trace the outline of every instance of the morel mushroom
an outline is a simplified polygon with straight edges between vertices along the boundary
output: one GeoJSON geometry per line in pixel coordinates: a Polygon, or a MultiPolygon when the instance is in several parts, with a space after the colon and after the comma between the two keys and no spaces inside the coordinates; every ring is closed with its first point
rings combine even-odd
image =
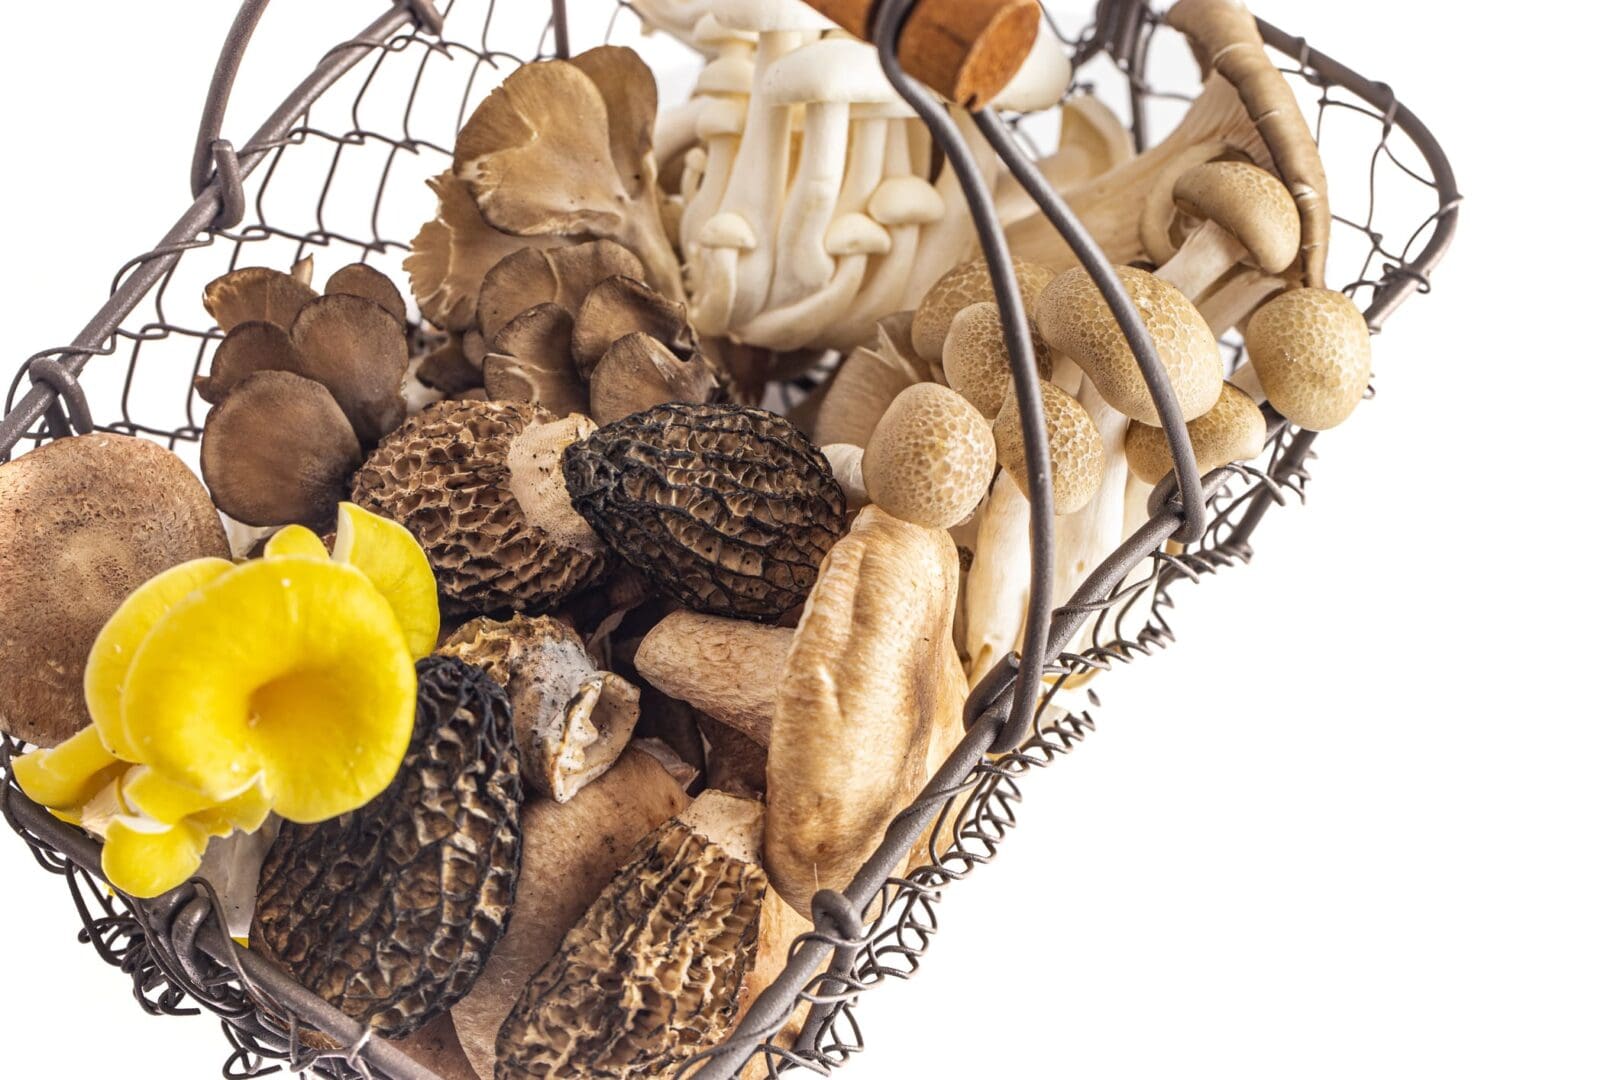
{"type": "Polygon", "coordinates": [[[565,802],[611,767],[630,740],[638,715],[639,690],[620,676],[598,669],[578,635],[566,624],[551,618],[518,616],[504,623],[486,618],[475,619],[457,630],[438,651],[478,666],[505,690],[511,705],[524,778],[534,790],[555,801],[565,802]]]}
{"type": "Polygon", "coordinates": [[[434,567],[447,613],[547,610],[591,583],[605,569],[608,551],[570,505],[558,462],[565,448],[594,429],[589,419],[577,415],[558,420],[531,405],[509,402],[450,401],[435,404],[409,420],[383,442],[354,476],[353,501],[406,526],[422,545],[434,567]]]}
{"type": "Polygon", "coordinates": [[[483,673],[457,660],[434,657],[420,662],[417,725],[399,774],[386,793],[361,809],[315,826],[284,825],[263,866],[251,947],[277,962],[306,987],[385,1037],[406,1037],[469,992],[507,924],[516,891],[519,867],[521,783],[506,697],[483,673]]]}
{"type": "Polygon", "coordinates": [[[843,532],[844,498],[823,456],[798,430],[771,412],[740,406],[667,403],[608,425],[564,451],[563,470],[574,506],[618,556],[641,571],[657,587],[695,611],[774,621],[807,597],[824,554],[843,532]]]}
{"type": "Polygon", "coordinates": [[[8,673],[0,682],[0,731],[42,747],[54,747],[90,723],[84,685],[85,664],[101,627],[137,586],[175,565],[204,557],[229,558],[226,537],[206,491],[179,457],[153,442],[103,432],[53,440],[0,466],[0,597],[0,663],[8,673]]]}

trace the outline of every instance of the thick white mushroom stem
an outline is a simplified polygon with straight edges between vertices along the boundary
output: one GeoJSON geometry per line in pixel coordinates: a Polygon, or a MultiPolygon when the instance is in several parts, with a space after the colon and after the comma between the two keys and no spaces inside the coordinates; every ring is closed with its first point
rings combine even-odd
{"type": "Polygon", "coordinates": [[[980,523],[966,584],[965,627],[962,645],[969,686],[973,686],[1021,642],[1031,574],[1029,542],[1031,506],[1011,476],[1003,471],[996,479],[980,515],[980,523]]]}
{"type": "MultiPolygon", "coordinates": [[[[1103,560],[1117,548],[1125,534],[1126,493],[1129,471],[1124,452],[1124,442],[1130,419],[1108,404],[1087,378],[1081,384],[1078,399],[1095,424],[1103,445],[1104,461],[1102,481],[1098,492],[1081,511],[1057,519],[1057,550],[1054,604],[1064,604],[1103,560]]],[[[1075,653],[1085,649],[1099,615],[1090,615],[1064,649],[1075,653]]]]}
{"type": "Polygon", "coordinates": [[[1194,302],[1213,334],[1219,337],[1234,327],[1239,325],[1263,303],[1287,287],[1286,279],[1247,267],[1239,267],[1218,282],[1194,302]]]}
{"type": "Polygon", "coordinates": [[[752,82],[755,67],[746,57],[722,56],[711,63],[700,73],[693,100],[701,105],[694,122],[694,132],[702,142],[705,155],[696,190],[688,196],[681,220],[680,241],[683,254],[690,259],[694,251],[696,234],[718,210],[731,178],[749,107],[746,89],[752,82]]]}
{"type": "Polygon", "coordinates": [[[869,257],[887,252],[890,246],[889,234],[866,214],[854,213],[835,218],[825,237],[826,250],[837,258],[835,275],[826,286],[790,305],[770,309],[733,331],[737,339],[757,346],[783,351],[804,348],[816,342],[831,321],[847,308],[860,288],[869,257]]]}
{"type": "Polygon", "coordinates": [[[1232,233],[1211,221],[1205,221],[1191,232],[1175,255],[1156,270],[1154,274],[1177,288],[1182,294],[1195,301],[1219,279],[1247,256],[1247,249],[1232,233]]]}
{"type": "Polygon", "coordinates": [[[850,141],[850,105],[846,102],[810,102],[805,104],[803,133],[797,166],[783,205],[767,308],[786,306],[816,291],[830,281],[836,268],[833,257],[826,251],[824,237],[834,217],[850,141]]]}

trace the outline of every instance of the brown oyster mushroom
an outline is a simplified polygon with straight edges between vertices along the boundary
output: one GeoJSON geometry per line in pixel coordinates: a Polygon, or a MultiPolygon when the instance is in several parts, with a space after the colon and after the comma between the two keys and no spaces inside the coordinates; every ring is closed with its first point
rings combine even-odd
{"type": "Polygon", "coordinates": [[[964,397],[949,388],[935,383],[920,383],[902,390],[881,418],[863,454],[861,476],[870,500],[893,516],[919,525],[948,528],[968,517],[986,493],[996,468],[996,447],[991,425],[964,397]]]}
{"type": "Polygon", "coordinates": [[[595,428],[586,417],[572,416],[559,420],[529,404],[464,400],[435,403],[383,440],[354,476],[351,493],[356,504],[405,524],[427,553],[439,582],[443,609],[447,615],[548,610],[596,580],[607,564],[607,549],[571,506],[558,462],[564,449],[595,428]]]}
{"type": "Polygon", "coordinates": [[[524,805],[521,816],[523,846],[519,887],[508,930],[486,963],[483,975],[452,1009],[456,1033],[479,1080],[493,1080],[496,1073],[495,1045],[498,1033],[531,976],[554,955],[567,934],[629,858],[636,844],[691,803],[684,790],[696,772],[672,756],[665,746],[637,739],[608,771],[565,804],[535,799],[524,805]]]}
{"type": "Polygon", "coordinates": [[[601,281],[586,295],[578,310],[574,325],[573,346],[575,361],[582,376],[589,379],[595,367],[615,341],[632,333],[645,333],[684,355],[690,355],[695,349],[695,336],[688,324],[684,305],[670,300],[647,285],[628,277],[614,276],[601,281]]]}
{"type": "Polygon", "coordinates": [[[448,638],[438,651],[481,668],[508,693],[523,773],[531,789],[556,802],[566,802],[612,766],[629,742],[638,717],[639,689],[619,676],[598,669],[580,638],[568,625],[553,618],[516,616],[504,622],[482,617],[468,622],[448,638]]]}
{"type": "Polygon", "coordinates": [[[484,277],[477,299],[477,325],[486,341],[493,342],[503,328],[517,315],[538,305],[552,302],[558,293],[558,278],[548,252],[533,248],[523,248],[509,254],[493,266],[484,277]]]}
{"type": "Polygon", "coordinates": [[[462,338],[452,337],[422,359],[416,369],[416,379],[424,385],[448,396],[453,396],[483,385],[485,373],[468,358],[464,350],[462,338]]]}
{"type": "Polygon", "coordinates": [[[609,118],[608,135],[612,161],[628,193],[634,198],[642,197],[648,187],[656,183],[656,162],[653,157],[654,129],[658,108],[658,91],[653,73],[635,50],[627,47],[606,45],[593,48],[570,57],[569,63],[590,78],[602,95],[609,118]]]}
{"type": "Polygon", "coordinates": [[[347,417],[332,394],[319,382],[285,371],[259,371],[243,381],[206,417],[201,448],[201,470],[216,507],[245,525],[267,527],[298,523],[319,531],[330,527],[351,475],[362,462],[361,446],[347,417]]]}
{"type": "Polygon", "coordinates": [[[355,295],[333,294],[312,300],[297,314],[288,334],[302,361],[300,373],[321,383],[333,394],[363,446],[371,447],[405,418],[405,404],[401,390],[409,362],[409,347],[400,325],[388,311],[371,301],[355,295]]]}
{"type": "Polygon", "coordinates": [[[639,137],[632,129],[650,109],[656,110],[656,87],[632,50],[603,45],[614,53],[591,58],[582,67],[563,60],[534,62],[517,69],[479,105],[457,136],[453,173],[465,183],[484,219],[496,228],[517,236],[583,235],[619,241],[641,259],[653,284],[666,295],[684,299],[679,265],[664,230],[650,152],[630,175],[621,175],[615,158],[625,156],[639,137]],[[619,102],[649,94],[652,99],[612,115],[606,99],[619,102]],[[599,87],[588,72],[613,77],[613,86],[599,87]]]}
{"type": "MultiPolygon", "coordinates": [[[[1054,348],[1076,362],[1110,406],[1134,420],[1156,426],[1160,422],[1148,388],[1125,337],[1101,293],[1084,268],[1076,267],[1055,278],[1042,293],[1035,312],[1041,336],[1054,348]]],[[[1115,268],[1126,292],[1139,311],[1164,366],[1185,419],[1191,421],[1213,407],[1220,392],[1224,367],[1217,341],[1191,301],[1172,286],[1143,270],[1123,266],[1115,268]]]]}
{"type": "Polygon", "coordinates": [[[1311,430],[1325,430],[1345,421],[1365,395],[1371,376],[1371,338],[1363,314],[1344,293],[1320,288],[1302,288],[1285,291],[1264,304],[1251,317],[1244,335],[1251,363],[1270,404],[1290,422],[1311,430]]]}
{"type": "MultiPolygon", "coordinates": [[[[1215,408],[1186,425],[1200,476],[1232,462],[1254,459],[1263,451],[1267,424],[1260,409],[1247,393],[1230,383],[1224,383],[1215,408]]],[[[1143,484],[1155,485],[1171,472],[1173,465],[1168,440],[1163,429],[1131,422],[1125,437],[1124,451],[1132,475],[1143,484]]]]}
{"type": "Polygon", "coordinates": [[[595,366],[590,377],[590,414],[600,424],[607,424],[657,405],[672,402],[702,403],[713,400],[718,384],[700,355],[690,354],[684,359],[677,356],[658,339],[646,333],[634,332],[621,337],[610,346],[595,366]]]}
{"type": "Polygon", "coordinates": [[[565,309],[555,303],[543,303],[512,318],[495,338],[484,361],[483,382],[491,400],[529,402],[560,416],[588,411],[589,394],[574,365],[572,349],[573,319],[565,309]]]}
{"type": "Polygon", "coordinates": [[[449,172],[426,181],[439,199],[437,216],[420,229],[403,264],[423,317],[446,331],[461,332],[476,324],[478,296],[487,273],[507,255],[525,248],[541,248],[557,243],[556,239],[515,236],[499,231],[484,220],[466,186],[449,172]]]}
{"type": "MultiPolygon", "coordinates": [[[[1096,496],[1102,485],[1104,461],[1104,445],[1096,425],[1077,399],[1056,385],[1043,381],[1040,385],[1050,456],[1055,514],[1065,515],[1077,512],[1096,496]]],[[[993,432],[999,464],[1009,473],[1027,500],[1030,494],[1027,464],[1024,451],[1021,415],[1016,395],[1009,393],[993,425],[993,432]]]]}
{"type": "Polygon", "coordinates": [[[252,320],[238,323],[229,330],[214,352],[209,374],[195,378],[194,385],[198,396],[210,404],[217,405],[241,382],[258,371],[285,371],[307,376],[302,359],[285,329],[271,322],[252,320]]]}
{"type": "MultiPolygon", "coordinates": [[[[999,308],[994,301],[984,301],[962,308],[952,320],[945,339],[941,360],[945,381],[985,416],[994,420],[1013,385],[1010,356],[1001,325],[999,308]]],[[[1037,334],[1033,349],[1038,374],[1043,380],[1052,378],[1051,350],[1037,334]]]]}
{"type": "Polygon", "coordinates": [[[775,678],[785,667],[793,637],[793,630],[677,609],[647,632],[634,655],[636,673],[664,694],[688,703],[713,719],[738,730],[760,745],[769,745],[776,693],[775,678]]]}
{"type": "MultiPolygon", "coordinates": [[[[932,364],[941,361],[946,338],[953,320],[959,311],[971,304],[995,300],[987,263],[980,257],[963,262],[941,276],[919,302],[912,324],[912,344],[920,356],[932,364]]],[[[1026,312],[1032,323],[1038,297],[1055,275],[1052,271],[1043,266],[1014,257],[1013,262],[1016,278],[1026,312]]]]}
{"type": "Polygon", "coordinates": [[[646,270],[641,261],[634,253],[613,240],[599,239],[566,245],[548,250],[547,256],[558,281],[557,293],[553,300],[572,315],[577,315],[587,295],[600,283],[612,277],[621,276],[638,281],[646,280],[646,270]]]}
{"type": "Polygon", "coordinates": [[[52,441],[0,465],[0,661],[7,675],[0,682],[0,731],[44,748],[57,745],[91,722],[84,701],[84,668],[91,646],[104,623],[135,588],[172,565],[202,557],[228,558],[230,553],[218,514],[201,484],[180,458],[154,442],[100,432],[52,441]]]}
{"type": "Polygon", "coordinates": [[[848,535],[830,551],[794,636],[786,666],[781,670],[767,769],[766,865],[774,889],[801,914],[808,915],[811,896],[820,888],[842,889],[877,847],[893,815],[912,801],[927,781],[929,764],[960,739],[967,686],[951,635],[960,570],[958,552],[948,532],[903,522],[869,506],[858,515],[848,535]]]}
{"type": "Polygon", "coordinates": [[[328,279],[324,291],[326,295],[353,295],[371,301],[386,311],[402,326],[407,322],[407,310],[405,302],[398,289],[388,277],[373,267],[362,263],[353,263],[339,269],[328,279]]]}
{"type": "Polygon", "coordinates": [[[228,333],[240,323],[255,321],[269,322],[286,330],[303,306],[318,295],[310,286],[289,274],[265,267],[248,267],[232,271],[210,282],[204,289],[203,304],[223,332],[228,333]]]}
{"type": "Polygon", "coordinates": [[[419,1065],[429,1070],[440,1080],[480,1080],[459,1040],[451,1013],[440,1014],[411,1035],[390,1041],[419,1065]]]}

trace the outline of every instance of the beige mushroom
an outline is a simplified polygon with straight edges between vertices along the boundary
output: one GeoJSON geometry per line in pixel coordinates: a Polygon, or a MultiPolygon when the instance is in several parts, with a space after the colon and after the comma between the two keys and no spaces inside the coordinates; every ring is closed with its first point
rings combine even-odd
{"type": "MultiPolygon", "coordinates": [[[[916,310],[912,323],[912,344],[919,356],[932,363],[941,361],[946,339],[955,316],[964,308],[975,303],[996,301],[987,264],[981,257],[959,264],[939,278],[923,297],[916,310]]],[[[1033,327],[1038,298],[1054,278],[1053,272],[1044,267],[1015,257],[1013,261],[1016,279],[1026,312],[1033,327]]]]}
{"type": "MultiPolygon", "coordinates": [[[[682,252],[692,253],[695,247],[697,230],[715,214],[729,182],[746,122],[749,95],[752,91],[755,75],[751,44],[745,40],[733,38],[742,44],[741,50],[723,51],[700,72],[692,94],[700,107],[695,120],[694,133],[702,142],[701,160],[693,178],[697,186],[689,192],[681,217],[680,238],[682,252]]],[[[704,25],[729,34],[711,16],[705,16],[704,25]]]]}
{"type": "Polygon", "coordinates": [[[870,495],[865,486],[862,470],[864,451],[862,447],[846,443],[830,443],[819,446],[834,477],[844,494],[847,511],[853,512],[870,503],[870,495]]]}
{"type": "MultiPolygon", "coordinates": [[[[1050,455],[1055,514],[1066,515],[1079,511],[1095,496],[1101,485],[1104,465],[1101,436],[1090,416],[1073,396],[1049,382],[1042,381],[1040,388],[1050,455]]],[[[1024,450],[1021,416],[1016,395],[1009,392],[992,428],[1000,465],[1011,475],[1026,498],[1030,498],[1030,484],[1024,450]]]]}
{"type": "MultiPolygon", "coordinates": [[[[1021,640],[1032,570],[1029,544],[1031,505],[1011,474],[1005,471],[996,477],[979,517],[972,562],[967,571],[960,647],[969,683],[976,684],[1002,657],[1016,650],[1021,640]]],[[[1096,506],[1096,499],[1084,513],[1096,506]]],[[[1064,595],[1059,588],[1053,595],[1064,595]]]]}
{"type": "Polygon", "coordinates": [[[909,350],[909,328],[879,325],[876,348],[858,347],[847,356],[832,377],[814,424],[814,440],[820,445],[839,443],[865,447],[877,423],[897,395],[907,387],[931,378],[927,364],[909,350]],[[896,332],[905,340],[896,341],[896,332]]]}
{"type": "Polygon", "coordinates": [[[611,345],[593,371],[590,380],[590,415],[600,424],[607,424],[660,404],[671,402],[706,402],[713,399],[717,383],[700,356],[692,354],[684,359],[678,357],[658,339],[646,333],[636,332],[621,337],[611,345]]]}
{"type": "MultiPolygon", "coordinates": [[[[1264,448],[1266,425],[1261,411],[1250,396],[1234,385],[1225,383],[1214,408],[1188,424],[1188,432],[1200,476],[1233,462],[1249,460],[1258,456],[1264,448]]],[[[1151,488],[1171,472],[1173,466],[1167,437],[1162,429],[1133,422],[1127,432],[1124,445],[1126,458],[1134,478],[1151,488]]]]}
{"type": "Polygon", "coordinates": [[[493,227],[483,218],[466,185],[448,172],[426,181],[439,200],[437,216],[421,228],[413,240],[411,253],[403,263],[423,317],[443,329],[457,333],[476,325],[479,293],[488,272],[505,257],[524,248],[541,248],[557,243],[556,238],[512,236],[493,227]]]}
{"type": "MultiPolygon", "coordinates": [[[[983,301],[963,307],[953,318],[944,343],[941,361],[945,381],[988,418],[996,418],[1013,384],[1010,355],[1007,348],[998,305],[993,301],[983,301]]],[[[1037,371],[1041,379],[1050,379],[1052,372],[1051,352],[1042,338],[1035,334],[1033,343],[1037,371]]]]}
{"type": "Polygon", "coordinates": [[[623,276],[612,276],[601,281],[585,296],[576,313],[573,336],[573,351],[579,371],[587,379],[612,344],[627,335],[641,332],[689,356],[695,349],[695,336],[687,323],[685,307],[639,281],[623,276]]]}
{"type": "Polygon", "coordinates": [[[784,669],[793,635],[792,629],[679,610],[665,617],[646,634],[635,654],[635,670],[655,688],[746,734],[761,745],[769,745],[777,675],[784,669]]]}
{"type": "Polygon", "coordinates": [[[480,1080],[479,1074],[474,1070],[458,1039],[455,1027],[450,1013],[441,1013],[411,1035],[398,1039],[388,1040],[419,1065],[430,1070],[438,1080],[480,1080]]]}
{"type": "Polygon", "coordinates": [[[1327,289],[1301,288],[1284,292],[1260,307],[1249,320],[1245,337],[1252,367],[1267,400],[1289,421],[1310,430],[1325,430],[1345,421],[1364,397],[1371,378],[1371,338],[1362,314],[1345,294],[1327,289]]]}
{"type": "Polygon", "coordinates": [[[774,888],[795,910],[808,915],[811,897],[820,888],[841,889],[877,847],[893,815],[913,800],[928,779],[928,764],[961,738],[966,685],[950,634],[959,576],[958,552],[947,531],[902,522],[875,506],[860,511],[847,535],[829,552],[795,633],[780,681],[767,766],[768,802],[764,860],[774,888]]]}
{"type": "MultiPolygon", "coordinates": [[[[1061,190],[1070,190],[1128,160],[1136,154],[1132,135],[1111,109],[1090,93],[1074,93],[1063,102],[1058,146],[1054,153],[1038,160],[1036,164],[1049,183],[1061,190]]],[[[1039,209],[1015,178],[1009,174],[1003,177],[996,193],[997,214],[1004,227],[1038,213],[1039,209]]]]}
{"type": "Polygon", "coordinates": [[[238,325],[247,322],[268,322],[285,330],[305,304],[318,296],[309,285],[290,274],[264,267],[248,267],[235,270],[211,281],[204,289],[203,305],[224,333],[228,333],[238,325]]]}
{"type": "Polygon", "coordinates": [[[405,302],[398,289],[388,277],[373,267],[360,263],[355,263],[342,267],[331,275],[326,284],[324,291],[326,295],[350,295],[369,300],[385,310],[402,326],[406,323],[407,313],[405,302]]]}
{"type": "Polygon", "coordinates": [[[995,470],[995,443],[989,422],[957,392],[935,383],[918,383],[900,392],[879,421],[862,456],[862,480],[872,502],[897,518],[923,526],[950,527],[970,515],[988,488],[995,470]]]}
{"type": "Polygon", "coordinates": [[[699,714],[697,720],[705,746],[704,787],[755,800],[763,800],[766,796],[766,777],[767,747],[737,729],[710,717],[699,714]]]}
{"type": "MultiPolygon", "coordinates": [[[[1130,418],[1150,425],[1160,423],[1144,378],[1123,333],[1096,284],[1083,268],[1076,267],[1055,278],[1042,294],[1036,308],[1036,319],[1041,335],[1051,347],[1074,359],[1110,405],[1130,418]]],[[[1166,282],[1133,267],[1115,267],[1126,292],[1136,306],[1155,345],[1185,418],[1191,420],[1212,408],[1221,388],[1223,364],[1218,344],[1190,301],[1166,282]]]]}
{"type": "Polygon", "coordinates": [[[1285,185],[1268,171],[1242,161],[1217,161],[1198,165],[1177,177],[1172,193],[1177,210],[1200,222],[1187,236],[1173,256],[1159,266],[1155,274],[1190,298],[1200,298],[1225,275],[1238,265],[1248,265],[1278,276],[1296,260],[1300,245],[1298,212],[1285,185]]]}

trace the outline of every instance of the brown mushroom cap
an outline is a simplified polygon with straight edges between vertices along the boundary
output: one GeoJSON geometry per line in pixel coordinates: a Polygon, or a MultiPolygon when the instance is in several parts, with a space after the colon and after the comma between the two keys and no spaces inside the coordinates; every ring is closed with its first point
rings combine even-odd
{"type": "Polygon", "coordinates": [[[423,385],[439,391],[447,396],[453,396],[484,385],[484,374],[465,354],[462,339],[453,337],[422,359],[416,370],[416,377],[423,385]]]}
{"type": "MultiPolygon", "coordinates": [[[[960,264],[941,277],[930,289],[919,304],[912,321],[912,344],[921,357],[930,362],[939,362],[951,323],[958,311],[971,304],[995,300],[987,263],[983,258],[975,258],[960,264]]],[[[1027,314],[1033,319],[1037,299],[1054,276],[1051,269],[1014,257],[1013,262],[1016,279],[1027,314]]]]}
{"type": "Polygon", "coordinates": [[[693,354],[683,360],[670,351],[662,342],[646,333],[637,332],[623,336],[613,343],[597,364],[590,377],[590,414],[600,424],[607,424],[657,405],[675,401],[701,403],[711,400],[716,389],[716,381],[700,356],[693,354]]]}
{"type": "Polygon", "coordinates": [[[402,325],[406,322],[407,310],[405,302],[398,289],[388,277],[371,266],[360,263],[353,263],[339,269],[326,281],[325,295],[351,295],[369,300],[381,307],[402,325]]]}
{"type": "Polygon", "coordinates": [[[587,412],[589,400],[586,386],[575,367],[572,350],[573,319],[565,309],[555,303],[543,303],[511,318],[493,340],[492,351],[485,356],[483,380],[491,401],[522,401],[535,404],[556,415],[587,412]]]}
{"type": "MultiPolygon", "coordinates": [[[[1188,432],[1200,476],[1233,462],[1256,458],[1264,448],[1266,428],[1264,416],[1251,397],[1233,384],[1225,383],[1214,408],[1188,424],[1188,432]]],[[[1125,455],[1132,474],[1143,483],[1158,484],[1173,468],[1167,436],[1163,429],[1133,422],[1128,427],[1124,444],[1125,455]]]]}
{"type": "MultiPolygon", "coordinates": [[[[1104,449],[1100,433],[1091,417],[1074,397],[1056,385],[1043,381],[1040,386],[1051,460],[1055,514],[1071,514],[1083,508],[1097,493],[1101,486],[1104,463],[1104,449]]],[[[1028,499],[1030,491],[1022,434],[1021,416],[1016,395],[1009,393],[992,426],[998,460],[1028,499]]]]}
{"type": "Polygon", "coordinates": [[[575,317],[573,348],[576,363],[582,375],[589,379],[594,368],[614,342],[627,335],[639,332],[647,334],[669,347],[688,353],[692,352],[693,334],[688,324],[684,305],[671,301],[641,281],[617,275],[599,282],[585,297],[575,317]]]}
{"type": "MultiPolygon", "coordinates": [[[[993,418],[1000,412],[1003,402],[1013,387],[1010,355],[1006,345],[998,306],[992,301],[984,301],[962,308],[952,320],[943,348],[942,363],[946,381],[986,417],[993,418]]],[[[1042,380],[1052,377],[1051,349],[1036,335],[1034,342],[1034,354],[1039,375],[1042,380]]]]}
{"type": "Polygon", "coordinates": [[[251,321],[265,321],[287,329],[303,306],[317,296],[312,288],[291,275],[265,267],[248,267],[232,271],[210,282],[204,289],[203,304],[223,332],[228,333],[240,323],[251,321]]]}
{"type": "Polygon", "coordinates": [[[609,121],[608,131],[611,156],[616,170],[631,197],[639,196],[647,184],[655,182],[655,163],[652,159],[654,126],[658,107],[658,93],[654,74],[636,50],[622,46],[602,45],[574,55],[569,62],[593,82],[603,97],[609,121]]]}
{"type": "Polygon", "coordinates": [[[862,460],[862,478],[871,500],[890,514],[902,520],[928,526],[949,527],[966,518],[983,497],[995,472],[995,441],[989,422],[957,392],[935,383],[917,383],[900,392],[873,431],[862,460]]]}
{"type": "Polygon", "coordinates": [[[1282,274],[1295,260],[1299,252],[1300,228],[1299,212],[1286,186],[1271,172],[1244,161],[1211,161],[1191,168],[1177,177],[1173,189],[1174,202],[1181,211],[1214,223],[1237,239],[1248,252],[1253,264],[1270,274],[1282,274]]]}
{"type": "MultiPolygon", "coordinates": [[[[1077,362],[1109,405],[1132,419],[1155,426],[1160,423],[1147,386],[1124,335],[1097,286],[1083,267],[1076,267],[1055,278],[1041,295],[1035,314],[1041,334],[1051,346],[1077,362]]],[[[1223,382],[1223,364],[1218,343],[1191,301],[1170,285],[1144,270],[1124,266],[1115,268],[1126,291],[1138,309],[1165,368],[1185,418],[1191,421],[1213,407],[1223,382]]]]}
{"type": "Polygon", "coordinates": [[[1251,362],[1270,403],[1291,422],[1311,430],[1326,430],[1344,421],[1363,398],[1371,377],[1371,349],[1369,332],[1362,314],[1345,294],[1321,288],[1300,288],[1283,292],[1260,307],[1251,317],[1245,335],[1251,362]]]}
{"type": "Polygon", "coordinates": [[[201,469],[216,506],[243,524],[265,527],[299,523],[321,532],[330,525],[351,475],[361,462],[361,447],[352,427],[332,394],[319,382],[288,372],[263,370],[246,378],[206,419],[201,450],[201,469]]]}
{"type": "Polygon", "coordinates": [[[548,250],[548,257],[557,279],[557,294],[553,300],[576,317],[586,297],[597,285],[611,277],[622,276],[637,281],[647,280],[646,271],[640,258],[624,246],[612,240],[600,239],[571,244],[548,250]]]}
{"type": "Polygon", "coordinates": [[[478,295],[487,272],[511,252],[528,247],[541,247],[556,241],[515,236],[497,230],[484,220],[465,185],[449,172],[426,181],[439,198],[438,216],[424,225],[412,242],[412,251],[403,264],[410,278],[412,291],[425,318],[445,330],[459,332],[475,325],[478,295]]]}
{"type": "Polygon", "coordinates": [[[219,517],[201,484],[180,458],[154,442],[100,432],[53,441],[0,465],[0,667],[0,731],[39,746],[54,746],[90,723],[83,691],[84,664],[98,632],[128,594],[148,579],[181,562],[203,557],[229,558],[230,552],[219,517]]]}
{"type": "Polygon", "coordinates": [[[478,296],[477,307],[477,323],[485,339],[492,342],[507,324],[520,313],[541,304],[553,301],[558,289],[557,275],[547,252],[536,248],[523,248],[509,254],[494,265],[484,277],[478,296]]]}
{"type": "Polygon", "coordinates": [[[209,375],[196,377],[195,386],[198,396],[208,403],[217,405],[241,382],[258,371],[277,370],[304,374],[303,362],[285,329],[273,323],[257,320],[240,322],[231,329],[217,347],[213,356],[209,375]]]}
{"type": "Polygon", "coordinates": [[[370,447],[404,419],[405,405],[400,389],[409,363],[409,348],[400,323],[380,305],[356,295],[338,294],[320,297],[307,304],[294,320],[289,335],[302,360],[302,373],[326,386],[345,413],[361,443],[370,447]]]}

